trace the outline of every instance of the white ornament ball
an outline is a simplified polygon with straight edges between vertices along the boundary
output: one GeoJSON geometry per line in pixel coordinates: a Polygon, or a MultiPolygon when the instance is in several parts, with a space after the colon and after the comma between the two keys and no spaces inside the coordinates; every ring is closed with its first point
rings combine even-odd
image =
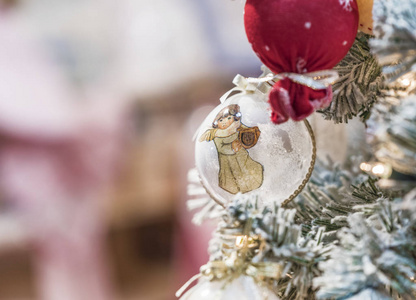
{"type": "Polygon", "coordinates": [[[261,286],[256,283],[252,277],[246,276],[242,276],[229,283],[225,281],[218,281],[200,280],[197,285],[192,288],[184,295],[179,300],[280,300],[271,290],[266,287],[261,286]]]}
{"type": "Polygon", "coordinates": [[[203,122],[197,134],[196,145],[196,166],[202,183],[212,198],[226,206],[237,194],[258,195],[261,206],[272,206],[273,202],[281,204],[293,194],[302,183],[311,166],[313,147],[311,136],[304,122],[289,121],[283,124],[277,125],[271,122],[269,105],[267,101],[267,95],[258,92],[249,94],[238,94],[231,97],[214,109],[203,122]]]}

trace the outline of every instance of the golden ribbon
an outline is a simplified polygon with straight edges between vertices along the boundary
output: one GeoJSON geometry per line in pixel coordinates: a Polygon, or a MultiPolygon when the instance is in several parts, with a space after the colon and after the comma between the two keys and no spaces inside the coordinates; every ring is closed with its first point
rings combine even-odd
{"type": "Polygon", "coordinates": [[[233,264],[228,260],[226,261],[213,261],[201,267],[201,274],[206,277],[211,281],[216,280],[233,279],[238,277],[244,275],[250,276],[260,281],[264,278],[276,279],[277,280],[281,278],[283,270],[283,266],[276,262],[266,262],[254,263],[250,262],[239,265],[240,264],[233,264]]]}
{"type": "Polygon", "coordinates": [[[279,280],[282,276],[283,270],[283,266],[276,262],[247,263],[244,265],[233,264],[228,260],[226,261],[213,261],[201,267],[200,274],[194,276],[175,293],[176,297],[180,297],[189,287],[193,282],[204,276],[211,281],[218,280],[227,280],[231,281],[236,278],[243,275],[250,276],[260,282],[265,278],[279,280]]]}
{"type": "Polygon", "coordinates": [[[283,265],[277,262],[253,262],[253,257],[257,249],[261,251],[263,245],[263,241],[259,236],[237,235],[230,234],[232,235],[224,235],[224,240],[228,240],[232,239],[235,245],[231,246],[226,244],[223,245],[223,249],[226,251],[224,260],[218,261],[211,261],[200,268],[200,274],[193,277],[175,294],[178,298],[185,292],[192,283],[202,277],[204,277],[211,281],[218,280],[226,280],[230,281],[244,275],[249,276],[260,282],[266,278],[278,280],[282,277],[283,269],[283,265]]]}

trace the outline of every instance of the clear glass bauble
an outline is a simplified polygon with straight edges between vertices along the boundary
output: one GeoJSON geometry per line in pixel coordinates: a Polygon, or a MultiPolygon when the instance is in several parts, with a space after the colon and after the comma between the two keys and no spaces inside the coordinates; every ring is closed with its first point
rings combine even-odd
{"type": "Polygon", "coordinates": [[[203,122],[197,134],[196,143],[196,166],[202,183],[211,197],[225,206],[238,194],[257,195],[261,206],[271,206],[273,202],[281,204],[291,196],[300,186],[304,181],[310,169],[314,150],[310,131],[304,122],[289,121],[283,124],[277,125],[271,122],[269,105],[267,101],[267,96],[257,91],[253,93],[243,93],[232,96],[213,110],[203,122]]]}
{"type": "Polygon", "coordinates": [[[280,300],[271,290],[266,287],[261,286],[256,283],[252,277],[246,276],[240,276],[239,278],[235,279],[231,282],[221,281],[200,280],[197,285],[192,288],[179,299],[181,300],[280,300]]]}

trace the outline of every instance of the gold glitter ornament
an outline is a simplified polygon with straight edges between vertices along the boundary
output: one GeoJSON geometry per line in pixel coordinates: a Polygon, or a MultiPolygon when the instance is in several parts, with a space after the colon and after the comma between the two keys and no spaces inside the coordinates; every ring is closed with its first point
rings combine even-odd
{"type": "Polygon", "coordinates": [[[359,13],[359,25],[358,29],[364,33],[373,35],[373,16],[372,12],[373,6],[373,0],[357,0],[358,7],[359,13]]]}

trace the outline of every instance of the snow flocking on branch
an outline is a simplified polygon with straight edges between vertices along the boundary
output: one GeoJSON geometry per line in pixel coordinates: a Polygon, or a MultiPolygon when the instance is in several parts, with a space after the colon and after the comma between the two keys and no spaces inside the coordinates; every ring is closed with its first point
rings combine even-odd
{"type": "Polygon", "coordinates": [[[369,122],[368,135],[370,141],[375,150],[375,155],[379,160],[389,164],[396,170],[402,173],[409,174],[416,174],[416,160],[415,156],[416,150],[416,95],[410,95],[402,99],[393,105],[386,102],[381,103],[375,107],[373,115],[369,122]]]}
{"type": "Polygon", "coordinates": [[[408,218],[403,213],[401,204],[393,204],[387,200],[381,200],[375,206],[377,213],[373,215],[379,220],[374,224],[374,217],[372,223],[368,222],[363,215],[357,214],[352,215],[348,218],[349,226],[342,229],[338,235],[340,243],[332,248],[329,260],[320,263],[319,267],[323,270],[323,275],[314,279],[315,287],[319,288],[317,295],[319,299],[335,298],[340,299],[369,299],[364,296],[373,295],[375,299],[414,299],[416,286],[414,280],[416,269],[416,260],[412,254],[415,246],[415,221],[408,218]]]}
{"type": "Polygon", "coordinates": [[[374,3],[373,13],[375,38],[370,41],[372,51],[376,56],[383,67],[383,71],[387,76],[391,83],[398,79],[407,74],[411,74],[412,80],[416,79],[415,75],[416,69],[416,0],[410,0],[404,1],[402,0],[376,0],[374,3]]]}
{"type": "Polygon", "coordinates": [[[296,211],[279,208],[276,204],[275,208],[259,208],[257,196],[238,195],[223,212],[222,219],[217,228],[210,243],[210,263],[214,266],[226,262],[228,270],[221,269],[220,276],[215,275],[215,270],[209,274],[211,280],[224,280],[228,277],[231,281],[240,276],[251,276],[256,280],[264,281],[276,294],[280,299],[285,300],[305,299],[314,293],[311,280],[320,273],[317,267],[318,262],[326,259],[326,254],[328,250],[320,241],[323,232],[323,228],[308,236],[303,236],[301,232],[301,226],[295,223],[295,217],[296,211]],[[236,240],[243,237],[251,241],[249,247],[242,250],[236,247],[236,240]]]}

